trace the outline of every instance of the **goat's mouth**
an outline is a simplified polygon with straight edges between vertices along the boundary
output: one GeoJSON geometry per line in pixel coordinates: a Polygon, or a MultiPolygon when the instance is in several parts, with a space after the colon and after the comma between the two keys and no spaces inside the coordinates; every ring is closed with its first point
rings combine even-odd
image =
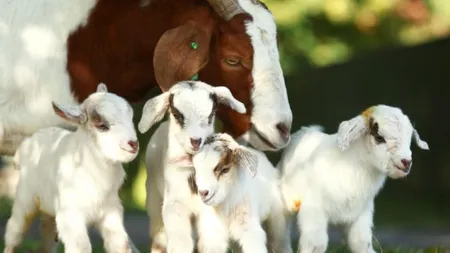
{"type": "Polygon", "coordinates": [[[201,198],[203,199],[202,200],[205,204],[209,205],[212,203],[210,203],[214,196],[215,196],[216,192],[212,193],[214,194],[210,194],[212,195],[206,199],[201,198]]]}
{"type": "Polygon", "coordinates": [[[123,148],[120,149],[129,153],[134,154],[138,153],[139,149],[134,149],[130,150],[123,148]]]}
{"type": "Polygon", "coordinates": [[[276,150],[277,150],[277,147],[270,142],[258,129],[253,123],[252,125],[252,129],[253,131],[256,135],[262,142],[265,145],[269,147],[269,149],[276,150]]]}

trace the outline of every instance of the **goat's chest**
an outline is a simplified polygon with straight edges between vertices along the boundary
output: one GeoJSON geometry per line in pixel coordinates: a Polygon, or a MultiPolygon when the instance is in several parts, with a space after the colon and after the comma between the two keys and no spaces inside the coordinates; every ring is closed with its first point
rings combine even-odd
{"type": "Polygon", "coordinates": [[[171,202],[173,203],[175,202],[180,203],[188,209],[192,213],[199,213],[199,205],[202,204],[200,197],[198,196],[196,186],[194,180],[191,178],[193,173],[194,168],[182,168],[173,166],[165,169],[164,174],[165,181],[164,192],[164,201],[167,203],[171,202]]]}

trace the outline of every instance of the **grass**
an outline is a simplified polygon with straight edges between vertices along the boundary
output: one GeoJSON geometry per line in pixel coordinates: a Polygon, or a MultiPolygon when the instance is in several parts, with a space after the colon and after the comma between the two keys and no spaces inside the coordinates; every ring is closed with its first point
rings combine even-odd
{"type": "MultiPolygon", "coordinates": [[[[438,248],[428,248],[424,249],[406,248],[398,248],[382,249],[376,248],[376,252],[389,253],[446,253],[450,252],[450,249],[438,248]]],[[[24,253],[37,252],[40,247],[39,242],[35,241],[25,241],[20,247],[16,249],[15,253],[24,253]]],[[[347,253],[349,252],[345,244],[340,246],[328,247],[327,253],[347,253]]],[[[93,253],[101,253],[105,252],[101,245],[94,245],[93,249],[93,253]]],[[[149,248],[145,246],[138,247],[142,253],[149,252],[149,248]]],[[[60,247],[58,253],[64,253],[63,247],[60,247]]],[[[3,240],[0,244],[0,249],[4,248],[3,240]]]]}

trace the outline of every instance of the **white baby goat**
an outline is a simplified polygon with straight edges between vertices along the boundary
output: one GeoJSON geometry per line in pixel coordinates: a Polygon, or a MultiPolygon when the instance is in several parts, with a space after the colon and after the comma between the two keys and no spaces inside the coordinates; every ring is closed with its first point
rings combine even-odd
{"type": "MultiPolygon", "coordinates": [[[[201,151],[193,156],[192,163],[195,169],[195,180],[199,195],[205,204],[198,216],[199,252],[227,253],[229,239],[237,240],[244,253],[251,253],[255,252],[262,253],[272,252],[277,253],[293,253],[284,215],[284,206],[279,187],[279,173],[274,167],[263,152],[240,145],[228,134],[215,134],[208,137],[201,151]],[[268,240],[269,252],[266,244],[268,240]],[[262,225],[266,225],[264,230],[262,225]]],[[[181,166],[189,166],[190,156],[185,155],[182,159],[177,159],[181,166]]]]}
{"type": "Polygon", "coordinates": [[[122,164],[133,160],[137,155],[139,148],[135,129],[132,121],[133,109],[123,98],[108,92],[104,84],[99,84],[96,93],[91,94],[81,105],[63,105],[53,102],[54,111],[59,116],[78,125],[77,130],[73,132],[57,127],[43,128],[22,142],[14,157],[15,165],[21,172],[11,218],[8,221],[5,236],[5,253],[13,253],[14,249],[23,239],[23,234],[37,212],[42,212],[44,252],[50,252],[54,246],[56,233],[65,245],[65,252],[88,253],[92,251],[88,235],[87,226],[93,224],[97,226],[103,236],[107,252],[131,252],[126,231],[123,224],[123,209],[118,192],[126,176],[122,164]]]}
{"type": "Polygon", "coordinates": [[[283,171],[282,182],[282,190],[285,200],[291,210],[298,209],[298,204],[301,200],[301,207],[297,217],[301,234],[300,241],[300,253],[324,253],[328,245],[327,227],[329,223],[343,225],[346,229],[350,249],[355,253],[370,253],[375,252],[372,246],[372,234],[374,199],[384,184],[387,176],[393,179],[403,178],[408,175],[412,164],[412,153],[410,149],[410,144],[413,137],[420,149],[428,149],[428,144],[420,139],[418,133],[413,127],[408,117],[398,108],[382,105],[378,105],[369,108],[360,115],[341,123],[337,133],[330,135],[322,132],[320,127],[303,128],[294,135],[290,144],[284,152],[278,168],[283,171]]]}
{"type": "Polygon", "coordinates": [[[169,110],[169,122],[164,122],[157,128],[147,146],[145,162],[147,169],[147,201],[146,205],[150,219],[150,229],[149,233],[152,241],[152,252],[160,252],[165,250],[167,245],[168,252],[175,253],[191,253],[194,248],[190,218],[198,211],[201,201],[196,191],[192,191],[189,183],[192,179],[193,168],[184,168],[171,163],[175,159],[186,154],[194,154],[201,149],[206,138],[214,132],[214,123],[215,113],[219,103],[226,105],[239,113],[246,113],[245,106],[233,97],[228,88],[224,87],[214,87],[199,81],[184,81],[176,84],[168,91],[146,102],[144,106],[143,115],[138,127],[140,132],[144,133],[154,124],[161,120],[169,110]]]}

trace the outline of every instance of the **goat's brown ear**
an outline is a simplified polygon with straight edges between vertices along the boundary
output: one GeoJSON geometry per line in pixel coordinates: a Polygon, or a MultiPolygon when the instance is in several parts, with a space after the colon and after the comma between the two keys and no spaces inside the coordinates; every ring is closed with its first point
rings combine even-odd
{"type": "Polygon", "coordinates": [[[167,31],[161,36],[155,48],[153,61],[154,65],[155,77],[162,91],[166,91],[177,82],[190,79],[194,76],[205,66],[208,61],[210,41],[212,32],[191,21],[185,24],[167,31]]]}

